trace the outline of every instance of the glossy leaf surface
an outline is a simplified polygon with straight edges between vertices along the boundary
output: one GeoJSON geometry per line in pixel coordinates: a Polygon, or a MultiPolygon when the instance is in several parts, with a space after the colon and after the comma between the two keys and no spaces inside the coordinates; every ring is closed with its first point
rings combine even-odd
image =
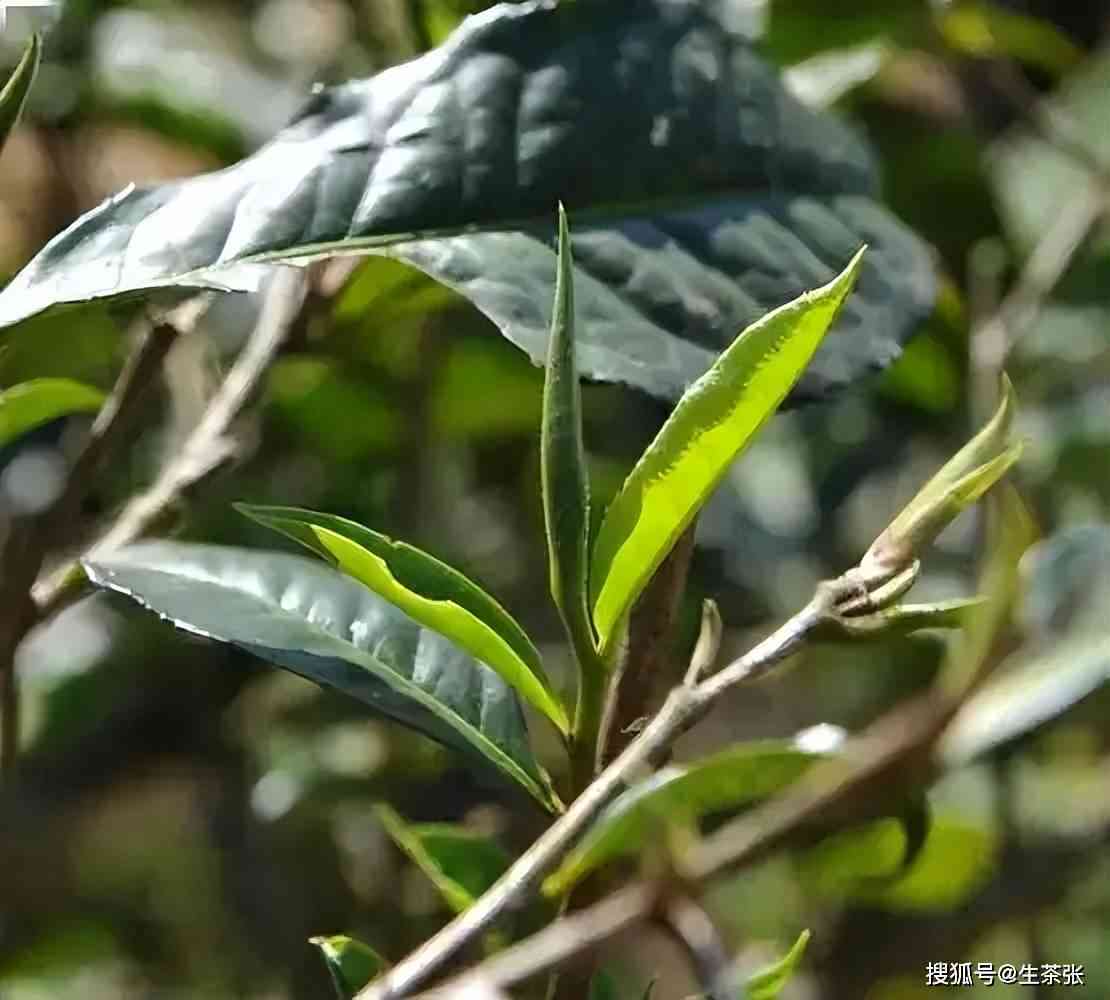
{"type": "Polygon", "coordinates": [[[482,662],[490,666],[565,733],[569,727],[566,712],[547,681],[538,652],[520,626],[491,596],[456,570],[415,547],[391,539],[350,520],[332,515],[295,508],[240,505],[239,509],[248,516],[316,552],[422,624],[446,636],[482,662]]]}
{"type": "Polygon", "coordinates": [[[212,546],[150,541],[84,565],[93,584],[126,595],[177,626],[198,635],[231,644],[318,683],[355,697],[380,713],[473,756],[521,786],[548,809],[558,808],[552,792],[530,749],[522,710],[512,691],[495,672],[479,664],[441,636],[421,626],[359,584],[321,564],[291,555],[212,546]]]}
{"type": "Polygon", "coordinates": [[[556,4],[538,1],[498,6],[463,23],[441,47],[412,62],[318,93],[272,142],[229,169],[145,189],[127,189],[81,218],[52,241],[0,296],[0,326],[55,307],[170,288],[245,287],[253,264],[354,251],[393,253],[465,295],[538,364],[546,357],[555,264],[551,215],[559,198],[574,212],[576,289],[582,323],[578,366],[586,376],[629,384],[674,400],[744,328],[765,312],[834,277],[863,242],[872,246],[858,295],[797,392],[798,398],[816,396],[888,364],[934,301],[932,264],[923,245],[876,202],[877,175],[865,144],[843,124],[796,101],[749,39],[733,32],[712,0],[636,0],[556,4]]]}

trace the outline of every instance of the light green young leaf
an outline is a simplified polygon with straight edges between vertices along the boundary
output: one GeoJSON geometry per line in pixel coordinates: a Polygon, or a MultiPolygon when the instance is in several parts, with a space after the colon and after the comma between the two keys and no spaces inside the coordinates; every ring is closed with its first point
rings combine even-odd
{"type": "Polygon", "coordinates": [[[0,93],[0,150],[6,142],[9,135],[21,117],[28,95],[34,82],[41,59],[41,40],[38,35],[33,35],[22,57],[0,93]]]}
{"type": "Polygon", "coordinates": [[[333,980],[338,1000],[349,1000],[366,985],[388,968],[388,964],[373,948],[346,935],[312,937],[309,942],[318,948],[333,980]]]}
{"type": "Polygon", "coordinates": [[[746,981],[743,1000],[776,1000],[794,973],[806,949],[811,935],[806,929],[800,935],[787,954],[776,962],[758,971],[746,981]]]}
{"type": "Polygon", "coordinates": [[[667,554],[739,454],[778,407],[806,368],[853,286],[862,256],[862,248],[842,273],[830,283],[776,309],[746,329],[718,359],[711,369],[687,390],[651,445],[646,449],[605,514],[594,549],[590,575],[594,622],[604,654],[619,633],[619,624],[667,554]]]}
{"type": "Polygon", "coordinates": [[[919,550],[930,543],[958,514],[983,496],[1021,456],[1021,444],[1006,445],[1016,407],[1016,399],[1010,379],[1003,375],[1001,401],[991,420],[934,475],[903,510],[875,540],[861,562],[862,567],[881,577],[908,565],[919,550]]]}
{"type": "Polygon", "coordinates": [[[58,418],[77,412],[96,412],[104,401],[104,394],[99,390],[68,379],[43,378],[29,381],[0,392],[0,448],[38,426],[58,418]]]}
{"type": "Polygon", "coordinates": [[[539,653],[519,625],[497,601],[462,574],[432,556],[405,543],[396,541],[342,517],[294,508],[241,505],[236,508],[254,520],[293,539],[329,561],[422,624],[444,635],[497,673],[565,733],[570,729],[566,711],[545,677],[539,653]]]}
{"type": "Polygon", "coordinates": [[[1055,74],[1062,74],[1078,65],[1084,58],[1084,50],[1050,21],[1014,11],[992,2],[976,2],[972,1],[947,6],[937,17],[937,24],[946,43],[958,51],[976,58],[1012,58],[1055,74]]]}
{"type": "Polygon", "coordinates": [[[511,863],[508,855],[490,838],[458,825],[445,823],[409,824],[390,805],[379,803],[374,806],[377,818],[391,838],[432,883],[450,908],[458,914],[466,909],[495,882],[511,863]]]}
{"type": "Polygon", "coordinates": [[[543,892],[550,897],[562,896],[585,876],[615,858],[634,854],[667,823],[690,823],[710,814],[737,809],[773,794],[794,781],[814,763],[829,755],[803,749],[791,741],[762,741],[739,744],[689,765],[667,767],[622,794],[601,815],[582,840],[543,885],[543,892]]]}
{"type": "Polygon", "coordinates": [[[575,327],[572,253],[565,209],[559,205],[559,242],[556,289],[546,368],[541,438],[542,493],[549,558],[550,589],[565,625],[583,669],[590,669],[596,658],[592,655],[595,645],[588,607],[589,484],[582,435],[581,394],[575,355],[575,327]]]}

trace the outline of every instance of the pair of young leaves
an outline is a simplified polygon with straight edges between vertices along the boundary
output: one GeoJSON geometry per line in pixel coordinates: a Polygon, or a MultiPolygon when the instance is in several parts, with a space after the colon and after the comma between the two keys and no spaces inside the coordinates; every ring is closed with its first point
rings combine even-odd
{"type": "MultiPolygon", "coordinates": [[[[545,385],[541,447],[543,498],[549,553],[551,591],[583,670],[609,668],[629,610],[658,567],[739,454],[780,405],[809,362],[854,284],[862,249],[835,280],[766,315],[742,333],[702,378],[690,386],[605,513],[591,552],[589,487],[582,438],[581,396],[574,349],[573,263],[566,214],[560,207],[558,272],[545,385]]],[[[491,668],[567,736],[573,727],[568,712],[543,671],[540,655],[524,631],[496,600],[463,575],[428,554],[340,517],[292,508],[243,506],[241,511],[320,554],[422,624],[443,634],[491,668]]]]}

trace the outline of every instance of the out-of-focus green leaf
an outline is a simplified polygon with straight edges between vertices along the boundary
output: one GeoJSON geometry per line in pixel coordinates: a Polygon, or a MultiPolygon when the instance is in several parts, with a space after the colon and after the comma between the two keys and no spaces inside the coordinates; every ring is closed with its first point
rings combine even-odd
{"type": "Polygon", "coordinates": [[[126,595],[186,631],[235,646],[327,687],[334,688],[452,748],[467,752],[522,787],[548,810],[558,810],[558,803],[532,753],[521,708],[513,692],[498,675],[348,577],[318,563],[291,555],[214,546],[152,542],[137,544],[84,565],[91,582],[100,587],[126,595]]]}
{"type": "Polygon", "coordinates": [[[339,1000],[349,1000],[373,979],[388,968],[388,963],[370,946],[345,935],[312,937],[309,941],[318,948],[331,976],[339,1000]]]}
{"type": "Polygon", "coordinates": [[[500,604],[461,573],[428,554],[405,543],[395,541],[346,518],[296,508],[266,507],[242,504],[236,507],[250,518],[302,544],[366,586],[428,628],[434,629],[495,670],[564,733],[570,728],[566,712],[545,676],[540,655],[524,631],[500,604]]]}
{"type": "Polygon", "coordinates": [[[370,317],[378,328],[391,327],[399,321],[411,317],[424,317],[458,300],[454,293],[442,285],[398,261],[382,257],[365,259],[344,286],[331,313],[339,324],[348,324],[365,317],[370,317]]]}
{"type": "Polygon", "coordinates": [[[338,463],[354,462],[369,456],[397,450],[403,439],[403,426],[400,412],[381,391],[364,380],[351,378],[333,361],[309,356],[299,356],[280,359],[268,375],[269,414],[295,440],[311,448],[324,459],[338,463]]]}
{"type": "Polygon", "coordinates": [[[542,418],[543,375],[505,341],[486,338],[460,338],[444,346],[444,355],[436,372],[430,392],[430,415],[435,434],[448,440],[467,439],[484,440],[508,437],[532,437],[542,418]],[[487,391],[489,386],[496,386],[496,392],[487,391]]]}
{"type": "Polygon", "coordinates": [[[1031,549],[1023,559],[1021,567],[1024,586],[1020,609],[1021,624],[1033,638],[1044,641],[1065,636],[1105,630],[1110,619],[1110,528],[1105,524],[1093,523],[1066,527],[1031,549]]]}
{"type": "Polygon", "coordinates": [[[409,824],[390,805],[379,803],[374,807],[377,818],[394,842],[429,879],[451,909],[460,914],[493,884],[508,867],[510,862],[508,855],[490,838],[458,825],[445,823],[425,824],[409,824]]]}
{"type": "Polygon", "coordinates": [[[811,936],[809,930],[804,930],[789,951],[779,960],[761,969],[749,977],[744,988],[743,1000],[776,1000],[791,978],[803,956],[811,936]]]}
{"type": "Polygon", "coordinates": [[[899,360],[884,374],[879,388],[883,394],[931,413],[945,414],[951,411],[959,400],[962,387],[962,376],[950,351],[934,336],[924,331],[909,343],[899,360]]]}
{"type": "Polygon", "coordinates": [[[556,871],[544,882],[543,891],[549,896],[560,896],[593,870],[614,859],[634,853],[669,823],[693,822],[707,815],[733,810],[773,794],[794,781],[815,762],[829,755],[802,749],[791,741],[767,741],[740,744],[689,765],[667,767],[627,790],[607,808],[556,871]]]}
{"type": "MultiPolygon", "coordinates": [[[[1031,251],[1058,219],[1061,212],[1098,183],[1089,166],[1034,127],[1020,123],[992,145],[988,161],[991,184],[1009,238],[1026,252],[1031,251]]],[[[1110,52],[1103,51],[1086,58],[1052,97],[1045,99],[1038,113],[1047,116],[1070,140],[1088,150],[1092,158],[1104,164],[1110,162],[1110,131],[1104,127],[1110,108],[1110,52]]]]}
{"type": "Polygon", "coordinates": [[[779,406],[807,366],[854,285],[862,256],[861,249],[837,279],[775,310],[742,332],[705,375],[688,389],[607,510],[598,533],[590,571],[594,621],[603,653],[618,635],[620,623],[659,566],[740,453],[779,406]]]}
{"type": "Polygon", "coordinates": [[[794,394],[795,401],[820,396],[890,363],[934,299],[933,266],[923,244],[877,204],[877,175],[867,148],[849,128],[798,103],[748,39],[732,30],[724,4],[666,0],[557,4],[537,1],[499,6],[464,22],[440,48],[399,69],[319,92],[273,141],[230,169],[118,194],[57,236],[0,294],[0,325],[9,326],[46,310],[158,291],[172,298],[194,288],[246,288],[260,264],[359,252],[399,256],[467,297],[537,363],[546,356],[554,269],[551,212],[561,197],[575,213],[574,256],[579,313],[578,365],[585,376],[630,384],[672,401],[700,376],[740,330],[769,310],[834,277],[863,242],[874,247],[861,273],[860,290],[794,394]]]}
{"type": "Polygon", "coordinates": [[[550,591],[580,660],[580,668],[587,671],[593,665],[595,644],[588,606],[589,536],[590,495],[587,465],[583,443],[581,394],[575,355],[575,327],[572,254],[565,210],[560,204],[558,273],[546,371],[541,438],[541,480],[549,565],[550,591]]]}
{"type": "Polygon", "coordinates": [[[875,540],[861,562],[861,567],[879,576],[903,569],[960,513],[978,500],[995,485],[1021,455],[1021,443],[1005,445],[1017,404],[1010,379],[1003,377],[1001,402],[989,422],[933,476],[902,511],[875,540]]]}
{"type": "Polygon", "coordinates": [[[941,760],[949,767],[959,766],[1026,733],[1060,715],[1110,680],[1110,625],[1104,625],[1102,630],[1048,643],[1047,648],[1016,654],[998,668],[1001,675],[990,681],[964,704],[948,728],[938,748],[941,760]]]}
{"type": "Polygon", "coordinates": [[[5,144],[9,135],[20,119],[28,96],[35,79],[41,59],[42,41],[37,34],[32,36],[27,48],[0,93],[0,149],[5,144]]]}
{"type": "Polygon", "coordinates": [[[0,391],[0,448],[38,426],[67,415],[80,412],[96,412],[104,401],[104,395],[100,390],[66,379],[37,379],[0,391]]]}
{"type": "Polygon", "coordinates": [[[798,859],[798,869],[803,885],[810,893],[835,898],[854,898],[895,910],[942,911],[956,907],[973,895],[991,874],[998,845],[993,833],[941,812],[930,823],[927,836],[913,851],[912,832],[902,819],[887,818],[829,836],[798,859]]]}
{"type": "Polygon", "coordinates": [[[975,57],[1009,57],[1056,74],[1061,74],[1075,67],[1083,58],[1083,50],[1049,21],[1032,17],[983,0],[961,0],[940,11],[937,18],[938,27],[946,42],[956,50],[975,57]]]}

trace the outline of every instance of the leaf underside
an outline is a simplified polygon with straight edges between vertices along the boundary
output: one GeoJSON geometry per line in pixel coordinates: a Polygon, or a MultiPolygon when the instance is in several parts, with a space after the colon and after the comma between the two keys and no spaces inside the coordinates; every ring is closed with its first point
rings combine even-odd
{"type": "Polygon", "coordinates": [[[863,242],[872,247],[856,296],[793,397],[811,398],[889,364],[934,299],[934,277],[924,246],[875,201],[877,182],[866,146],[839,121],[801,106],[748,40],[726,30],[710,0],[635,0],[554,5],[540,1],[500,6],[466,21],[440,49],[372,78],[321,91],[272,142],[230,169],[146,189],[125,190],[56,237],[0,295],[0,325],[9,325],[53,307],[165,288],[243,287],[245,265],[347,251],[383,252],[402,258],[465,295],[539,364],[546,355],[555,268],[553,208],[563,198],[577,221],[573,244],[579,316],[579,367],[585,376],[630,384],[666,399],[676,399],[740,330],[764,312],[835,276],[863,242]]]}
{"type": "Polygon", "coordinates": [[[495,672],[475,661],[441,636],[421,626],[359,584],[320,563],[295,556],[225,547],[165,542],[141,543],[84,565],[93,584],[126,595],[184,630],[235,646],[304,677],[358,699],[380,713],[487,764],[522,787],[550,811],[559,807],[531,751],[524,717],[515,694],[495,672]]]}

